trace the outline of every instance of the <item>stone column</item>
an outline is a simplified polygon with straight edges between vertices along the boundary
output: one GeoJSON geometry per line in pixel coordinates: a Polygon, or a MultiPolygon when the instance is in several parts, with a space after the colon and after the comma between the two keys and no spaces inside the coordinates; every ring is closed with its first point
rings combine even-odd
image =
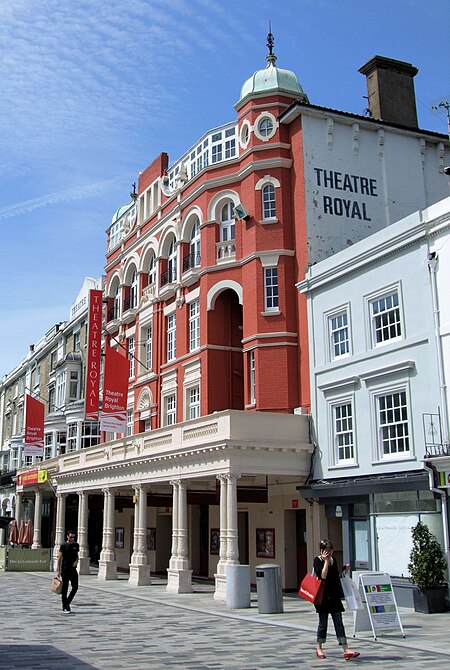
{"type": "Polygon", "coordinates": [[[188,534],[187,495],[187,482],[182,480],[172,482],[174,494],[173,521],[174,525],[172,539],[172,556],[168,570],[168,578],[167,591],[178,593],[188,593],[192,592],[192,572],[189,568],[188,534]],[[174,542],[174,535],[176,539],[174,542]]]}
{"type": "Polygon", "coordinates": [[[111,488],[102,489],[104,496],[103,534],[102,541],[102,549],[99,562],[99,567],[98,578],[102,580],[112,580],[117,579],[117,565],[114,547],[114,523],[115,491],[111,488]]]}
{"type": "Polygon", "coordinates": [[[143,485],[139,485],[134,487],[137,503],[135,507],[135,522],[133,542],[133,553],[131,558],[129,584],[134,586],[151,585],[150,570],[148,562],[146,538],[147,516],[147,488],[143,485]]]}
{"type": "Polygon", "coordinates": [[[239,564],[238,531],[237,502],[237,480],[240,475],[232,474],[227,474],[227,525],[228,529],[227,536],[227,564],[239,564]]]}
{"type": "Polygon", "coordinates": [[[88,542],[88,493],[80,490],[77,493],[79,497],[78,518],[78,523],[77,540],[80,546],[78,568],[79,574],[90,574],[90,562],[88,542]]]}
{"type": "Polygon", "coordinates": [[[227,546],[227,481],[225,475],[218,475],[217,478],[220,483],[220,536],[219,559],[215,576],[215,588],[214,599],[222,601],[226,601],[226,568],[227,546]]]}
{"type": "Polygon", "coordinates": [[[55,572],[57,568],[57,562],[60,546],[65,540],[65,521],[66,499],[67,494],[58,492],[56,494],[56,515],[55,538],[55,542],[53,552],[53,563],[55,572]]]}
{"type": "Polygon", "coordinates": [[[23,511],[22,507],[22,503],[23,493],[19,492],[20,493],[16,493],[15,504],[15,508],[13,512],[13,515],[15,518],[18,526],[20,526],[20,522],[22,518],[23,511]]]}
{"type": "Polygon", "coordinates": [[[34,522],[33,542],[31,548],[34,549],[42,547],[41,542],[41,533],[42,511],[42,489],[36,489],[35,494],[34,522]]]}

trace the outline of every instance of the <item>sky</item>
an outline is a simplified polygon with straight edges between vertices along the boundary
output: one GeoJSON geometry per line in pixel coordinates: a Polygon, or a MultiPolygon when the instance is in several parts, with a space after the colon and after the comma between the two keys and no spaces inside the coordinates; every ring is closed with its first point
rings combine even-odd
{"type": "Polygon", "coordinates": [[[446,110],[432,107],[450,99],[450,0],[374,0],[370,4],[355,0],[238,0],[38,0],[0,0],[0,80],[2,84],[0,107],[0,379],[16,367],[34,344],[56,323],[66,320],[85,276],[100,277],[105,264],[106,232],[115,209],[128,202],[132,183],[162,150],[168,153],[171,165],[208,130],[237,118],[234,108],[245,80],[264,65],[269,20],[274,34],[278,67],[294,70],[311,103],[359,114],[367,107],[365,78],[357,70],[375,54],[409,62],[419,68],[415,83],[420,128],[447,133],[446,110]]]}

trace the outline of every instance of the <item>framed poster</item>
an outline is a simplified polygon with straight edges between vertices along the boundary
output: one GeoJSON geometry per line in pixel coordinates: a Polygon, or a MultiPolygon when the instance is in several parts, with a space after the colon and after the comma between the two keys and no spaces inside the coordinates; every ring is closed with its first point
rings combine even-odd
{"type": "Polygon", "coordinates": [[[124,548],[124,528],[122,527],[116,527],[115,530],[115,548],[124,548]]]}
{"type": "Polygon", "coordinates": [[[156,528],[154,527],[150,527],[152,528],[147,528],[147,550],[156,550],[156,528]]]}
{"type": "Polygon", "coordinates": [[[211,529],[210,532],[210,554],[214,555],[218,555],[219,554],[220,542],[220,530],[218,529],[211,529]]]}
{"type": "Polygon", "coordinates": [[[275,528],[269,529],[256,529],[256,556],[262,558],[275,558],[275,528]]]}

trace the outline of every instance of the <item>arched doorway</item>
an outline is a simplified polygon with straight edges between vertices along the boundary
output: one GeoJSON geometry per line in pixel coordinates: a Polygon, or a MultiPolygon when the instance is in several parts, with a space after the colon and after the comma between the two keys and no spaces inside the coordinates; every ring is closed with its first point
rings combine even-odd
{"type": "Polygon", "coordinates": [[[244,410],[244,387],[242,337],[243,314],[238,294],[231,288],[224,287],[218,294],[213,294],[208,316],[208,345],[212,345],[208,350],[208,413],[229,409],[244,410]]]}

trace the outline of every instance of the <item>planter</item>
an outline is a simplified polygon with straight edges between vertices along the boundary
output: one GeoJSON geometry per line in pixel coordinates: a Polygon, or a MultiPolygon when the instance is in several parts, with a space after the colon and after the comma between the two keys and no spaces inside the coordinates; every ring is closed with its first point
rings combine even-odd
{"type": "Polygon", "coordinates": [[[428,590],[424,592],[414,589],[413,594],[414,608],[416,612],[429,614],[436,613],[443,613],[448,611],[448,589],[446,586],[439,589],[428,590]]]}

